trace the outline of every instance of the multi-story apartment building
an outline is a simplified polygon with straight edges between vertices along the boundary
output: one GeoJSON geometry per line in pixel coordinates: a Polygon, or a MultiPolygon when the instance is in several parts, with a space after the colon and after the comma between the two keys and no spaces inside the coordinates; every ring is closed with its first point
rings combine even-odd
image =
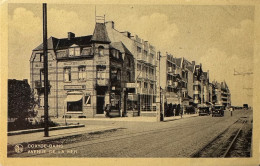
{"type": "Polygon", "coordinates": [[[161,58],[160,77],[160,82],[161,86],[164,91],[165,101],[168,103],[166,104],[180,105],[182,102],[182,88],[181,69],[179,64],[179,67],[176,63],[176,58],[175,58],[171,55],[166,53],[166,56],[161,56],[164,58],[161,58]]]}
{"type": "MultiPolygon", "coordinates": [[[[49,85],[50,89],[49,96],[49,112],[50,116],[61,117],[65,116],[78,117],[88,117],[105,116],[104,109],[107,104],[111,104],[111,108],[121,115],[125,112],[124,93],[127,83],[134,82],[135,77],[134,62],[134,57],[122,41],[115,42],[110,40],[104,23],[96,23],[93,35],[75,37],[74,33],[69,32],[68,37],[59,39],[51,36],[48,40],[48,61],[49,85]]],[[[43,115],[43,58],[43,45],[41,44],[33,50],[30,61],[31,79],[31,86],[38,93],[34,94],[38,97],[39,101],[38,116],[43,115]]]]}
{"type": "Polygon", "coordinates": [[[216,82],[218,81],[213,81],[212,84],[214,85],[215,89],[216,101],[215,103],[219,105],[222,105],[226,107],[231,106],[231,95],[228,87],[225,81],[220,83],[216,82]]]}
{"type": "Polygon", "coordinates": [[[225,81],[223,82],[221,82],[221,97],[222,105],[226,107],[232,106],[231,105],[231,95],[228,87],[225,81]]]}
{"type": "Polygon", "coordinates": [[[132,35],[130,32],[124,31],[126,32],[121,32],[115,29],[115,25],[113,21],[108,21],[110,22],[106,22],[106,27],[108,34],[109,39],[113,42],[123,42],[132,54],[134,58],[135,83],[130,86],[135,86],[135,92],[131,93],[132,98],[128,100],[132,100],[130,109],[136,109],[140,110],[140,114],[146,116],[156,116],[156,108],[153,103],[155,103],[156,98],[157,80],[156,72],[157,60],[155,47],[148,42],[140,38],[136,35],[132,35]]]}

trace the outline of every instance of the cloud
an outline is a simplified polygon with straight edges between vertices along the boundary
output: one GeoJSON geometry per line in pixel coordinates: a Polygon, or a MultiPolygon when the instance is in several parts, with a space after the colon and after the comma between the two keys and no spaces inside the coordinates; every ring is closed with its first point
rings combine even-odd
{"type": "MultiPolygon", "coordinates": [[[[14,78],[19,79],[30,78],[30,73],[29,60],[33,49],[42,43],[42,18],[38,17],[31,11],[21,7],[15,9],[12,15],[9,15],[9,53],[8,57],[9,65],[9,78],[14,78]]],[[[67,32],[75,32],[76,36],[80,36],[92,34],[94,29],[94,24],[88,24],[92,16],[82,19],[78,16],[76,12],[70,12],[63,10],[58,10],[50,7],[47,14],[48,22],[48,37],[52,36],[60,38],[64,38],[67,37],[67,32]]]]}
{"type": "Polygon", "coordinates": [[[7,77],[12,78],[20,79],[29,78],[29,59],[31,55],[32,49],[37,46],[41,40],[42,36],[41,37],[42,32],[41,19],[35,16],[32,12],[27,10],[24,8],[16,8],[12,16],[9,16],[9,25],[8,23],[9,37],[8,41],[9,47],[8,49],[9,53],[8,57],[9,67],[8,71],[9,76],[7,77]]]}
{"type": "Polygon", "coordinates": [[[60,10],[53,8],[51,8],[48,12],[48,32],[49,36],[53,36],[58,38],[62,38],[67,37],[67,32],[73,32],[78,36],[84,36],[92,34],[94,29],[94,23],[93,19],[94,17],[90,15],[89,16],[84,18],[80,18],[76,12],[72,11],[60,10]],[[93,24],[89,24],[91,21],[93,24]]]}
{"type": "Polygon", "coordinates": [[[253,56],[254,36],[254,22],[251,20],[247,19],[241,21],[239,26],[237,27],[231,27],[224,31],[223,32],[219,41],[217,42],[219,42],[221,46],[220,48],[223,48],[229,55],[236,54],[240,57],[244,57],[253,56]]]}
{"type": "Polygon", "coordinates": [[[234,69],[240,73],[253,71],[253,60],[252,58],[244,57],[239,57],[238,55],[234,54],[230,56],[226,52],[218,50],[217,48],[209,48],[206,52],[205,56],[202,56],[198,62],[202,63],[202,67],[204,71],[209,70],[209,76],[211,81],[215,80],[219,82],[224,81],[226,81],[230,89],[232,96],[232,101],[234,105],[240,105],[244,102],[252,104],[252,99],[247,95],[252,95],[252,91],[243,89],[244,88],[251,88],[253,83],[253,77],[252,75],[248,75],[242,76],[243,75],[235,76],[234,75],[234,69]]]}
{"type": "Polygon", "coordinates": [[[136,34],[141,38],[148,41],[158,49],[156,50],[166,51],[170,48],[172,47],[172,42],[174,37],[178,34],[179,30],[176,24],[175,23],[171,23],[167,15],[159,13],[154,13],[150,15],[145,15],[141,16],[141,17],[136,14],[129,15],[125,17],[120,17],[122,18],[115,21],[116,29],[123,31],[126,30],[130,31],[132,34],[136,34]]]}

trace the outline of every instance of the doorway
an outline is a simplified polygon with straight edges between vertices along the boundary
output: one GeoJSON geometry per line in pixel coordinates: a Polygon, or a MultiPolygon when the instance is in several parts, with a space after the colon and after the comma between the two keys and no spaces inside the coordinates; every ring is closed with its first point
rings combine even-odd
{"type": "Polygon", "coordinates": [[[104,109],[105,97],[103,96],[97,96],[97,108],[96,113],[99,114],[104,114],[104,109]]]}

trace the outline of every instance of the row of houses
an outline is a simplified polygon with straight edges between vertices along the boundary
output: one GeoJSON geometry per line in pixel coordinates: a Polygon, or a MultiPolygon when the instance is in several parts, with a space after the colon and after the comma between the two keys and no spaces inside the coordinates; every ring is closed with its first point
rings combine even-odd
{"type": "MultiPolygon", "coordinates": [[[[189,62],[183,58],[175,58],[167,53],[165,78],[160,72],[164,69],[159,71],[159,67],[162,62],[158,60],[158,52],[155,47],[148,42],[126,31],[121,32],[116,29],[113,21],[101,23],[97,21],[94,31],[92,35],[76,37],[75,33],[69,32],[67,38],[50,37],[47,42],[48,52],[49,101],[49,115],[55,117],[62,117],[66,116],[75,117],[104,117],[106,105],[110,105],[112,113],[116,116],[156,116],[159,107],[160,87],[164,87],[164,91],[163,95],[168,103],[183,105],[187,105],[211,102],[223,104],[224,98],[227,97],[226,104],[230,104],[230,94],[226,83],[209,83],[209,72],[202,72],[202,66],[189,62]],[[226,89],[225,97],[222,94],[222,86],[226,89]],[[158,80],[161,80],[159,85],[158,80]]],[[[44,79],[43,60],[43,44],[41,44],[33,50],[30,60],[30,74],[31,86],[38,101],[38,115],[41,116],[44,112],[44,88],[43,83],[44,79]]]]}
{"type": "Polygon", "coordinates": [[[214,81],[210,82],[209,79],[209,71],[204,72],[202,68],[202,64],[196,64],[194,60],[191,62],[184,58],[177,58],[170,54],[166,53],[165,56],[161,54],[161,59],[160,63],[161,67],[160,73],[160,77],[162,89],[161,93],[163,94],[165,103],[174,105],[172,107],[177,107],[178,105],[183,108],[192,107],[206,106],[217,105],[221,105],[226,107],[231,106],[231,95],[228,86],[225,81],[221,82],[214,81]]]}

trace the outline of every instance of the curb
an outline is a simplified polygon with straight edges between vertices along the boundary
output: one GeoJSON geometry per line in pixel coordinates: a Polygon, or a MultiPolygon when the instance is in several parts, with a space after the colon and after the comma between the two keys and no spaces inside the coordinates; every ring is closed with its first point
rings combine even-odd
{"type": "MultiPolygon", "coordinates": [[[[44,130],[44,128],[39,128],[37,129],[32,129],[24,130],[14,131],[8,132],[8,134],[6,135],[10,136],[24,134],[39,132],[45,131],[44,130]]],[[[66,129],[73,128],[85,127],[85,125],[81,124],[77,125],[63,126],[51,127],[50,126],[49,131],[56,130],[66,129]]]]}

